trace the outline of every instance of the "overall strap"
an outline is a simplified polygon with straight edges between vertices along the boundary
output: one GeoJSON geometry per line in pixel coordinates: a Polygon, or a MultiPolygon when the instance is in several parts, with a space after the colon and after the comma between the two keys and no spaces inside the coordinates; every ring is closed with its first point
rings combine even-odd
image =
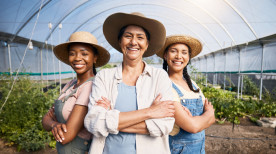
{"type": "Polygon", "coordinates": [[[182,99],[182,98],[184,95],[177,86],[173,83],[172,84],[173,88],[175,89],[181,99],[182,99]]]}
{"type": "Polygon", "coordinates": [[[199,89],[197,88],[196,87],[193,83],[194,82],[191,82],[194,89],[195,90],[199,89]]]}
{"type": "Polygon", "coordinates": [[[77,80],[76,80],[70,84],[67,89],[63,92],[61,93],[67,93],[65,92],[77,83],[77,80]]]}
{"type": "MultiPolygon", "coordinates": [[[[78,88],[83,84],[89,81],[91,81],[95,78],[93,77],[90,78],[76,88],[68,95],[64,98],[64,102],[66,102],[70,96],[71,97],[74,93],[75,94],[78,88]]],[[[77,82],[77,81],[73,84],[74,86],[77,82]]],[[[71,87],[71,86],[70,85],[70,87],[71,87]]],[[[68,89],[67,88],[67,90],[68,90],[68,89]]]]}

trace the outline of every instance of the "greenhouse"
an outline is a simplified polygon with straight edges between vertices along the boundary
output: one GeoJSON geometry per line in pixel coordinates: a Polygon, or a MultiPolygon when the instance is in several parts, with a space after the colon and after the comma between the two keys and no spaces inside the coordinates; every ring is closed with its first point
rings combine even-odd
{"type": "MultiPolygon", "coordinates": [[[[98,44],[107,49],[111,56],[109,65],[116,65],[122,61],[122,54],[116,51],[105,38],[103,32],[103,24],[106,18],[112,14],[118,12],[130,13],[135,12],[140,12],[146,17],[155,19],[163,23],[166,29],[166,36],[177,34],[189,35],[198,39],[203,45],[202,53],[192,59],[189,69],[195,81],[201,82],[203,87],[211,86],[216,87],[233,94],[233,98],[238,100],[242,98],[259,101],[270,97],[275,107],[276,91],[276,4],[276,0],[152,0],[40,0],[0,0],[0,76],[13,76],[12,86],[1,84],[1,88],[7,86],[9,91],[0,90],[1,107],[0,112],[6,113],[5,106],[9,104],[9,96],[15,100],[17,94],[13,94],[13,87],[19,86],[21,79],[16,82],[17,77],[27,75],[31,82],[40,83],[47,88],[75,77],[76,73],[70,66],[58,60],[54,55],[53,48],[60,43],[67,42],[72,33],[80,31],[88,31],[98,39],[98,44]],[[254,93],[248,92],[248,83],[255,86],[254,93]]],[[[154,66],[162,67],[162,60],[155,55],[144,60],[154,66]]],[[[27,146],[8,137],[8,143],[13,142],[28,150],[27,146]]],[[[270,117],[275,117],[276,111],[272,107],[270,117]]],[[[6,135],[3,128],[0,133],[0,138],[6,135]]],[[[58,94],[49,95],[52,101],[58,94]]],[[[37,150],[41,147],[32,149],[30,145],[29,150],[37,150]]],[[[50,144],[51,139],[47,138],[46,142],[50,144]]],[[[275,137],[270,141],[275,141],[275,137]]]]}

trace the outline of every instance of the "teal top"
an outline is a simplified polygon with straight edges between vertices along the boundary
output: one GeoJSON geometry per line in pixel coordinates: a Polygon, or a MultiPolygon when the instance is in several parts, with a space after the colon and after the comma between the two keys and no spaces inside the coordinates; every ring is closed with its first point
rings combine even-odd
{"type": "MultiPolygon", "coordinates": [[[[105,142],[104,151],[103,149],[103,154],[119,154],[117,153],[124,154],[136,154],[136,134],[134,133],[128,133],[120,132],[117,134],[109,134],[106,139],[105,142]]],[[[137,102],[137,98],[136,87],[134,86],[129,86],[121,82],[118,86],[118,94],[115,106],[114,108],[120,111],[121,112],[126,112],[133,111],[138,109],[137,102]]]]}

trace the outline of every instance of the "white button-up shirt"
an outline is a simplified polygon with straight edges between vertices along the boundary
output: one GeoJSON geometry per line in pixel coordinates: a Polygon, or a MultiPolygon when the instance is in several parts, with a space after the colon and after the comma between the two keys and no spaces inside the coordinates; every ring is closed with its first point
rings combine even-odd
{"type": "MultiPolygon", "coordinates": [[[[105,140],[109,133],[113,134],[117,134],[118,132],[119,115],[120,111],[114,109],[118,92],[117,85],[122,82],[122,65],[119,65],[118,67],[110,69],[105,69],[101,71],[97,74],[93,83],[92,89],[92,93],[90,96],[90,102],[88,106],[89,110],[85,118],[84,123],[85,127],[94,135],[91,145],[89,153],[96,154],[101,154],[103,151],[105,143],[105,140]],[[96,106],[96,101],[101,99],[101,96],[103,96],[110,100],[111,104],[111,110],[107,110],[100,106],[96,106]]],[[[171,81],[165,71],[161,69],[156,68],[149,66],[145,62],[145,67],[143,73],[139,77],[136,83],[137,101],[138,109],[142,109],[150,107],[157,95],[160,94],[162,95],[161,101],[169,100],[173,100],[172,85],[171,81]]],[[[166,154],[170,153],[168,138],[168,135],[171,131],[173,127],[174,123],[174,118],[166,117],[168,118],[156,119],[151,119],[145,120],[146,125],[150,135],[140,134],[136,134],[136,150],[137,154],[144,154],[151,153],[166,154]]]]}

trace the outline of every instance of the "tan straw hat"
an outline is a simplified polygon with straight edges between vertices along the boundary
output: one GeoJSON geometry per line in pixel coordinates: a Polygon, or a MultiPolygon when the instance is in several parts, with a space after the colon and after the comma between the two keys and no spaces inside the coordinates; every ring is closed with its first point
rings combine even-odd
{"type": "Polygon", "coordinates": [[[202,50],[202,46],[201,42],[197,39],[187,35],[171,35],[166,38],[165,46],[164,44],[163,48],[156,54],[163,59],[164,57],[164,53],[168,46],[172,45],[173,44],[180,43],[185,44],[190,47],[191,51],[191,55],[190,59],[198,55],[202,50]]]}
{"type": "Polygon", "coordinates": [[[165,42],[166,35],[166,31],[164,25],[160,22],[156,20],[150,18],[146,18],[143,14],[137,12],[129,14],[127,13],[116,13],[109,16],[105,21],[103,25],[103,32],[106,39],[112,47],[119,51],[120,52],[122,52],[120,47],[118,38],[119,32],[124,26],[130,25],[134,25],[142,27],[148,31],[150,35],[150,39],[148,48],[146,52],[144,53],[143,57],[148,57],[153,55],[158,51],[161,49],[165,42]]]}
{"type": "Polygon", "coordinates": [[[92,45],[93,47],[97,49],[98,53],[97,60],[95,66],[95,67],[99,67],[104,65],[109,62],[110,56],[110,55],[108,51],[102,47],[98,45],[97,44],[97,40],[91,33],[83,31],[78,31],[80,32],[76,32],[71,35],[68,42],[57,45],[54,49],[54,53],[57,58],[63,62],[69,65],[70,65],[69,60],[69,56],[68,45],[72,43],[83,43],[92,45]]]}

